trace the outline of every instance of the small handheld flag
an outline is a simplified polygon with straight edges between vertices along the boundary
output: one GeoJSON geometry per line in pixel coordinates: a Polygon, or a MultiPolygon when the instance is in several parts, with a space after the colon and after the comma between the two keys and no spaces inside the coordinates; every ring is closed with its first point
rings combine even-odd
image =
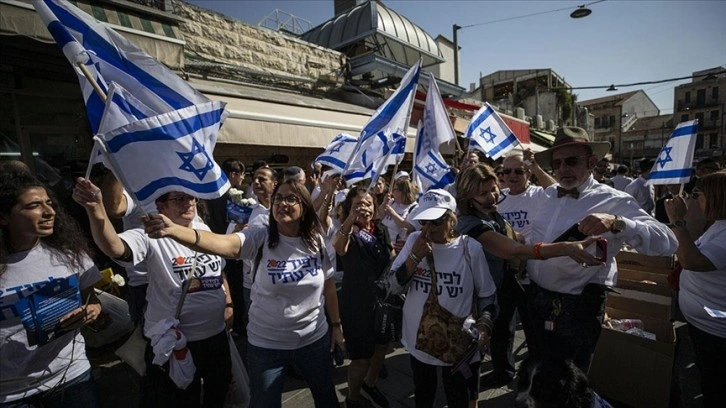
{"type": "Polygon", "coordinates": [[[674,184],[685,184],[689,182],[692,171],[692,163],[694,154],[698,125],[698,120],[679,123],[668,140],[659,153],[647,180],[646,184],[651,185],[674,184]]]}
{"type": "Polygon", "coordinates": [[[484,153],[493,160],[497,159],[513,148],[519,143],[515,135],[490,104],[486,103],[473,116],[464,136],[469,139],[469,147],[480,151],[484,153]]]}

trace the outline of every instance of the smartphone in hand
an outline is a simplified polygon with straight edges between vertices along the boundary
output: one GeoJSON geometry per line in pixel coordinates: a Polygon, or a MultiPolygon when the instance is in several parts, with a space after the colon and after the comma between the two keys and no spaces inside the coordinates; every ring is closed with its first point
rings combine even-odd
{"type": "Polygon", "coordinates": [[[596,259],[597,259],[602,262],[606,262],[607,256],[607,240],[605,239],[598,239],[595,243],[595,248],[596,250],[595,255],[596,259]]]}

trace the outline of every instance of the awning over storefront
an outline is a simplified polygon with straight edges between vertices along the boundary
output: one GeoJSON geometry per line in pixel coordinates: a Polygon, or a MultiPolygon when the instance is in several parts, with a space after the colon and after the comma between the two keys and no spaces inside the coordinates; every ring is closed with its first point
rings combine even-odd
{"type": "MultiPolygon", "coordinates": [[[[189,79],[190,84],[212,99],[226,102],[229,115],[219,134],[218,143],[242,144],[285,147],[317,148],[325,148],[333,138],[342,132],[357,136],[375,111],[344,103],[304,95],[242,85],[221,83],[196,79],[189,79]]],[[[412,152],[416,133],[415,128],[408,128],[406,151],[412,152]]]]}
{"type": "MultiPolygon", "coordinates": [[[[124,2],[123,7],[114,5],[122,3],[95,2],[91,4],[75,1],[75,5],[99,21],[107,23],[114,29],[135,44],[145,52],[172,68],[182,68],[184,61],[183,49],[185,44],[178,26],[179,18],[170,14],[131,3],[124,2]],[[178,20],[175,24],[171,23],[178,20]]],[[[9,0],[0,0],[0,35],[21,35],[43,42],[54,42],[47,29],[29,1],[9,0]]]]}

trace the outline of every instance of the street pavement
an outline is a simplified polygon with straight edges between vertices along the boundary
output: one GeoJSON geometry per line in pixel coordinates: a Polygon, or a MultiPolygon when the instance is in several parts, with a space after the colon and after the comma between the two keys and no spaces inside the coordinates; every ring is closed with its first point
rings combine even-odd
{"type": "MultiPolygon", "coordinates": [[[[89,353],[100,390],[103,408],[139,407],[140,403],[139,389],[141,384],[140,377],[124,363],[107,350],[89,353]]],[[[678,343],[674,372],[675,391],[671,408],[702,408],[698,374],[694,361],[692,349],[685,325],[677,322],[676,327],[678,343]]],[[[377,387],[388,397],[391,408],[414,407],[413,392],[413,382],[408,354],[399,344],[387,356],[385,363],[388,373],[388,378],[379,380],[377,387]]],[[[311,394],[304,382],[291,376],[286,376],[282,403],[283,408],[314,408],[311,394]]],[[[497,408],[514,406],[516,379],[511,383],[502,387],[480,391],[478,407],[497,408]]],[[[343,402],[347,393],[346,376],[347,364],[335,369],[335,382],[339,400],[343,402]]],[[[517,367],[526,356],[527,350],[522,331],[518,330],[515,337],[514,351],[517,367]]],[[[440,383],[434,407],[445,407],[445,401],[442,387],[440,383]]],[[[481,368],[481,375],[491,371],[491,363],[486,357],[481,368]]],[[[615,408],[627,408],[626,405],[611,401],[615,408]]]]}

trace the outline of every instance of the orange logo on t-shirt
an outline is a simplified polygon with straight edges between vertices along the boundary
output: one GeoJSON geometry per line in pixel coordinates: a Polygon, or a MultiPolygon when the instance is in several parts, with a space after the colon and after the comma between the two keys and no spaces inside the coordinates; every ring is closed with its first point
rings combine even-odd
{"type": "Polygon", "coordinates": [[[179,257],[175,258],[175,263],[177,265],[183,265],[185,260],[185,257],[179,257]]]}

